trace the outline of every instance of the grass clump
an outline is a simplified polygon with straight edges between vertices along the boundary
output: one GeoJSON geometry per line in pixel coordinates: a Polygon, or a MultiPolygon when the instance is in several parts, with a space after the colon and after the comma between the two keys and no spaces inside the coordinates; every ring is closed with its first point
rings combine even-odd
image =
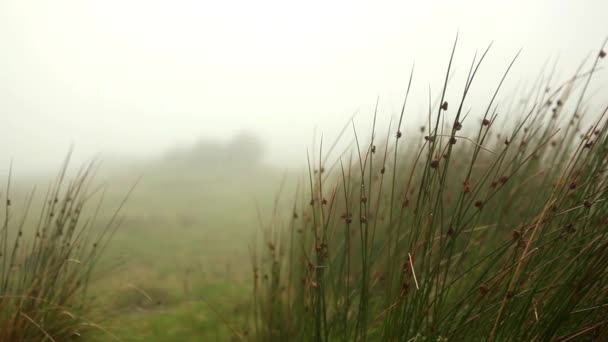
{"type": "Polygon", "coordinates": [[[513,106],[502,123],[495,100],[511,66],[507,68],[478,123],[470,119],[465,100],[488,50],[471,64],[459,104],[445,101],[455,43],[441,95],[435,106],[429,104],[428,123],[419,136],[402,133],[407,94],[397,125],[390,125],[385,139],[377,138],[375,114],[369,142],[364,144],[354,131],[354,153],[341,155],[335,162],[329,162],[322,143],[309,162],[307,186],[300,190],[289,215],[279,212],[264,229],[263,240],[253,251],[254,339],[259,341],[336,340],[439,341],[549,341],[591,340],[608,336],[608,206],[607,202],[608,130],[606,112],[584,113],[586,90],[604,55],[600,52],[589,72],[580,70],[563,84],[553,84],[552,75],[543,76],[521,104],[513,106]]]}
{"type": "Polygon", "coordinates": [[[97,191],[90,191],[94,163],[85,166],[72,178],[68,176],[68,158],[56,179],[49,187],[44,197],[39,199],[33,191],[27,196],[24,207],[20,211],[11,200],[11,179],[10,175],[4,194],[3,224],[0,233],[0,341],[66,341],[84,336],[91,329],[104,329],[84,318],[91,308],[87,290],[92,271],[116,228],[114,217],[108,224],[101,228],[96,226],[95,219],[98,209],[86,206],[97,191]],[[38,218],[33,224],[28,223],[31,215],[38,218]],[[33,214],[34,207],[39,207],[38,212],[33,214]]]}

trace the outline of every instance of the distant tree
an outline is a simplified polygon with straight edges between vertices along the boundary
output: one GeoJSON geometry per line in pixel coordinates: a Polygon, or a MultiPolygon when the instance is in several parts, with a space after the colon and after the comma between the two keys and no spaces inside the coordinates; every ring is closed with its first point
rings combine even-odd
{"type": "Polygon", "coordinates": [[[260,163],[264,153],[264,146],[260,139],[256,136],[248,132],[240,132],[226,143],[222,144],[212,140],[202,139],[189,148],[174,148],[167,153],[165,159],[175,163],[184,164],[192,166],[201,167],[236,166],[237,167],[250,166],[254,166],[260,163]]]}
{"type": "Polygon", "coordinates": [[[228,158],[230,164],[241,166],[251,165],[252,166],[260,163],[264,153],[264,146],[260,139],[256,136],[248,132],[240,132],[225,146],[225,157],[228,158]]]}

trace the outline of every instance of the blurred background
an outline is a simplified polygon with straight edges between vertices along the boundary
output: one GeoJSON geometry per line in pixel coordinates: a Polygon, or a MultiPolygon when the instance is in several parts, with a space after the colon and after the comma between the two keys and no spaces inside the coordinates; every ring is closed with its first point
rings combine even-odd
{"type": "MultiPolygon", "coordinates": [[[[3,119],[0,128],[1,166],[13,157],[16,170],[55,165],[73,143],[80,159],[98,154],[130,158],[149,158],[178,145],[189,145],[202,138],[226,141],[243,129],[260,137],[268,149],[265,159],[281,166],[287,163],[300,164],[315,131],[334,136],[356,111],[362,120],[369,121],[377,95],[380,99],[381,115],[392,116],[399,111],[412,64],[416,61],[414,85],[407,117],[419,117],[426,112],[429,87],[438,94],[456,32],[461,34],[455,61],[454,83],[465,76],[474,53],[495,41],[479,76],[481,86],[472,88],[471,106],[481,105],[473,99],[486,99],[514,54],[523,49],[504,91],[531,84],[541,68],[551,69],[556,61],[560,78],[569,77],[586,56],[595,55],[607,32],[605,20],[608,4],[600,0],[568,1],[481,1],[315,1],[300,2],[265,0],[257,1],[170,1],[156,0],[54,1],[4,0],[0,2],[0,107],[3,119]]],[[[598,85],[607,83],[606,72],[597,77],[598,85]]]]}

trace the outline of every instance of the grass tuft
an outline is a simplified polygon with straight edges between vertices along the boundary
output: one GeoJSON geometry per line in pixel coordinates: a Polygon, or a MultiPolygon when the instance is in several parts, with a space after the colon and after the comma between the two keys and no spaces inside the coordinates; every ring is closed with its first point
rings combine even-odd
{"type": "Polygon", "coordinates": [[[91,330],[100,330],[110,337],[114,337],[98,325],[87,320],[85,316],[92,307],[87,291],[92,271],[100,256],[117,227],[115,217],[100,228],[95,222],[99,207],[89,208],[88,204],[98,191],[90,191],[92,176],[95,170],[95,163],[83,166],[73,177],[68,177],[68,157],[57,177],[42,198],[37,198],[35,191],[30,192],[23,209],[16,208],[11,198],[11,175],[3,192],[5,201],[3,223],[0,233],[0,341],[65,341],[85,336],[91,330]],[[27,221],[32,216],[37,216],[37,221],[31,224],[27,221]]]}
{"type": "Polygon", "coordinates": [[[478,123],[472,121],[465,107],[470,88],[489,49],[472,61],[459,103],[445,101],[456,44],[451,54],[440,99],[434,106],[429,99],[428,125],[409,137],[401,130],[414,73],[413,68],[397,127],[389,128],[384,141],[377,137],[375,112],[369,142],[363,142],[352,124],[355,144],[350,159],[347,152],[332,162],[323,157],[323,142],[319,144],[318,159],[308,157],[308,185],[299,192],[287,216],[276,210],[274,220],[264,227],[263,244],[253,254],[254,340],[263,341],[352,341],[382,340],[391,341],[550,341],[593,340],[608,335],[608,201],[608,128],[607,111],[592,113],[583,111],[587,87],[605,53],[598,54],[589,72],[580,70],[563,84],[553,84],[552,75],[539,77],[542,81],[517,105],[511,105],[506,115],[498,113],[497,97],[517,55],[506,69],[478,123]]]}

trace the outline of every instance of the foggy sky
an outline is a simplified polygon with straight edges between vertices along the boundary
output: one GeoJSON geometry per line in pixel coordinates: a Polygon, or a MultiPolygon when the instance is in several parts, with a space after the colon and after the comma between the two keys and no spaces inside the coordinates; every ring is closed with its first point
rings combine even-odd
{"type": "MultiPolygon", "coordinates": [[[[412,99],[406,112],[409,122],[416,122],[426,112],[428,87],[438,94],[456,32],[461,35],[455,61],[456,77],[464,77],[476,49],[483,50],[491,41],[495,43],[481,72],[469,106],[480,109],[513,56],[524,48],[509,78],[511,89],[519,82],[532,82],[543,63],[557,59],[560,79],[570,76],[584,57],[596,54],[608,31],[608,0],[566,1],[490,1],[486,0],[456,1],[274,1],[94,0],[54,1],[0,0],[0,154],[0,168],[5,169],[12,157],[17,169],[59,164],[70,144],[74,144],[79,159],[101,154],[137,158],[158,155],[174,145],[191,143],[202,137],[226,140],[244,128],[260,135],[269,147],[269,160],[278,164],[303,162],[314,133],[335,136],[354,111],[358,110],[357,123],[368,124],[377,95],[383,119],[395,114],[401,103],[412,63],[416,62],[412,99]]],[[[598,105],[607,105],[608,74],[601,72],[594,83],[595,90],[604,89],[596,98],[598,105]]]]}

